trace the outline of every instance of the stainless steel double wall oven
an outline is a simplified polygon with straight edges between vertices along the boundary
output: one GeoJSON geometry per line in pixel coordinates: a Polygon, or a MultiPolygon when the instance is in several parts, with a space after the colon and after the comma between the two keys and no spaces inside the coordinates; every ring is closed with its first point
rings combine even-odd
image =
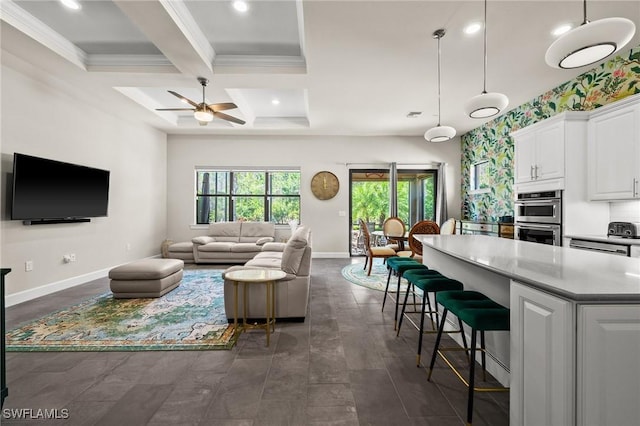
{"type": "Polygon", "coordinates": [[[515,205],[515,238],[520,240],[559,246],[562,246],[562,191],[549,191],[522,193],[517,194],[515,205]]]}

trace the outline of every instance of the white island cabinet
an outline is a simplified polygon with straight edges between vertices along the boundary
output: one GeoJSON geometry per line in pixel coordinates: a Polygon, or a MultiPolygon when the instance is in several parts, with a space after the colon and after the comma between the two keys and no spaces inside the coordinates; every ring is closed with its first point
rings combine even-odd
{"type": "Polygon", "coordinates": [[[511,325],[506,348],[498,332],[488,340],[488,368],[501,382],[510,384],[510,424],[528,426],[578,425],[582,426],[607,425],[636,425],[640,416],[640,263],[637,259],[515,240],[469,235],[418,235],[417,239],[423,243],[423,258],[426,265],[445,275],[462,281],[465,288],[479,291],[511,309],[511,325]]]}

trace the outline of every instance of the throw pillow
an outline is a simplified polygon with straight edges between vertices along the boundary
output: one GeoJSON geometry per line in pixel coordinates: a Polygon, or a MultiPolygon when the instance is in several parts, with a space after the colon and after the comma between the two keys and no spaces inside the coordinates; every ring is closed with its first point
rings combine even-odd
{"type": "Polygon", "coordinates": [[[215,241],[215,238],[207,236],[201,236],[199,237],[194,237],[192,240],[193,243],[200,244],[207,244],[215,241]]]}
{"type": "Polygon", "coordinates": [[[285,246],[282,257],[281,268],[284,272],[291,274],[297,274],[305,249],[308,244],[309,229],[303,226],[298,228],[290,238],[285,246]]]}
{"type": "Polygon", "coordinates": [[[266,243],[274,241],[272,237],[261,237],[263,238],[259,238],[256,242],[256,245],[262,245],[266,243]]]}

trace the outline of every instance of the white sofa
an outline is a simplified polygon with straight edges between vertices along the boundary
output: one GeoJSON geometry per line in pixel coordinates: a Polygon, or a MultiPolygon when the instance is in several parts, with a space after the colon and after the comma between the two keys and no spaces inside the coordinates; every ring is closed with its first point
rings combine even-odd
{"type": "MultiPolygon", "coordinates": [[[[243,266],[232,266],[223,273],[223,279],[227,272],[240,269],[257,268],[267,268],[280,269],[287,273],[286,277],[276,282],[275,289],[275,301],[276,318],[294,320],[304,320],[307,312],[309,292],[312,250],[311,245],[311,233],[309,228],[302,226],[296,230],[287,243],[266,243],[263,247],[261,252],[243,266]]],[[[247,285],[247,318],[255,319],[266,317],[265,301],[265,285],[247,285]]],[[[230,322],[234,320],[234,283],[225,278],[224,285],[225,313],[230,322]]],[[[243,301],[242,285],[239,285],[238,290],[239,299],[238,308],[238,319],[242,319],[243,313],[242,299],[243,301]]]]}
{"type": "MultiPolygon", "coordinates": [[[[209,224],[208,235],[192,238],[194,263],[243,263],[253,258],[257,254],[261,252],[264,244],[274,241],[275,233],[275,224],[267,222],[218,222],[209,224]]],[[[169,253],[172,254],[172,246],[169,246],[169,253]]]]}

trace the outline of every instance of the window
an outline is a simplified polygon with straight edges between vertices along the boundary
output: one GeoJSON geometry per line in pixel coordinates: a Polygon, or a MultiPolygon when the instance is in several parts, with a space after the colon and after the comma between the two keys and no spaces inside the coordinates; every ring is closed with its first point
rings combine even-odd
{"type": "Polygon", "coordinates": [[[206,224],[213,222],[242,220],[251,221],[266,221],[278,224],[286,224],[291,220],[300,221],[300,172],[296,170],[236,170],[196,169],[196,224],[206,224]]]}
{"type": "Polygon", "coordinates": [[[490,190],[488,181],[490,176],[489,173],[489,160],[485,160],[472,164],[470,168],[470,192],[472,194],[489,192],[490,190]]]}

